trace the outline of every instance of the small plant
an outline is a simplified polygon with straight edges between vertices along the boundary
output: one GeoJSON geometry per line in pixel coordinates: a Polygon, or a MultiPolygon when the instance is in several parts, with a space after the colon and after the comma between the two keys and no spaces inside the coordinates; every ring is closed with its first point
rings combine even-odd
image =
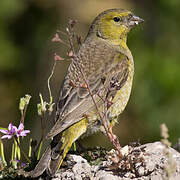
{"type": "MultiPolygon", "coordinates": [[[[17,127],[11,123],[9,124],[8,128],[4,128],[0,127],[0,133],[2,133],[2,135],[0,139],[0,179],[3,178],[15,178],[20,174],[24,174],[22,175],[26,176],[26,174],[23,170],[28,167],[28,168],[33,169],[36,163],[40,158],[41,150],[45,138],[46,130],[46,122],[49,116],[52,114],[54,106],[53,98],[51,90],[50,83],[52,77],[54,73],[55,68],[58,61],[64,60],[65,59],[61,57],[55,53],[54,56],[54,63],[50,74],[47,80],[47,85],[49,96],[49,102],[45,101],[41,93],[39,95],[40,99],[40,103],[37,104],[37,113],[40,118],[41,122],[41,131],[42,129],[41,137],[39,142],[30,138],[29,143],[28,151],[28,155],[26,154],[24,150],[21,146],[22,142],[23,141],[25,136],[30,133],[30,130],[25,130],[24,128],[24,124],[27,108],[31,98],[31,96],[27,94],[25,97],[20,98],[19,107],[20,112],[21,114],[20,123],[18,127],[17,127]],[[4,149],[3,139],[9,139],[7,140],[13,139],[12,148],[12,150],[10,162],[7,162],[5,158],[4,149]],[[23,162],[21,156],[22,154],[26,162],[23,162]]],[[[69,45],[59,38],[58,34],[57,32],[55,36],[52,40],[52,42],[60,42],[70,47],[69,45]]],[[[72,57],[72,52],[68,52],[68,57],[72,57]]],[[[80,44],[80,37],[79,36],[78,40],[80,44]]]]}
{"type": "Polygon", "coordinates": [[[167,126],[163,123],[163,125],[162,123],[160,127],[161,133],[161,137],[162,137],[161,141],[164,146],[164,151],[163,151],[165,156],[167,157],[167,163],[164,167],[164,169],[166,173],[166,177],[163,177],[164,180],[166,180],[170,179],[172,175],[176,172],[176,163],[171,152],[170,153],[169,147],[171,146],[171,142],[168,140],[169,136],[168,130],[167,126]]]}
{"type": "Polygon", "coordinates": [[[30,133],[30,130],[25,130],[24,127],[24,120],[27,108],[28,105],[31,98],[31,96],[29,95],[25,95],[25,97],[21,98],[20,101],[19,105],[19,109],[21,113],[21,118],[19,126],[17,127],[11,123],[8,126],[8,128],[1,128],[0,131],[3,135],[1,136],[0,143],[0,156],[2,160],[1,163],[1,168],[0,177],[2,177],[3,178],[13,176],[11,177],[16,177],[16,171],[24,167],[31,162],[30,158],[28,157],[21,146],[23,139],[26,135],[30,133]],[[10,162],[6,163],[8,162],[5,160],[4,150],[4,146],[2,140],[3,139],[9,139],[7,140],[13,139],[10,162]],[[22,162],[21,154],[23,155],[26,161],[26,163],[22,162]]]}
{"type": "Polygon", "coordinates": [[[42,94],[39,94],[40,99],[40,103],[37,104],[37,113],[39,116],[41,120],[41,128],[42,130],[40,142],[38,144],[37,141],[30,138],[28,150],[28,156],[25,152],[23,147],[22,146],[22,140],[23,142],[25,136],[27,136],[30,132],[30,130],[25,130],[24,127],[24,122],[28,105],[30,101],[31,97],[29,94],[25,95],[25,97],[20,98],[19,107],[20,112],[21,114],[20,123],[18,127],[12,124],[14,123],[9,123],[8,128],[0,128],[0,133],[2,133],[0,140],[0,179],[8,178],[16,178],[21,174],[25,175],[26,174],[23,170],[26,168],[30,168],[30,169],[34,168],[35,164],[36,161],[39,160],[42,146],[45,137],[46,129],[46,113],[47,111],[50,116],[52,112],[54,104],[53,102],[53,98],[51,92],[50,82],[51,78],[53,75],[57,60],[56,56],[52,70],[47,82],[48,89],[49,95],[49,102],[44,101],[43,98],[42,94]],[[13,139],[11,151],[11,158],[9,162],[5,159],[5,153],[4,148],[3,139],[9,139],[7,140],[13,139]],[[21,157],[23,156],[24,158],[21,157]]]}

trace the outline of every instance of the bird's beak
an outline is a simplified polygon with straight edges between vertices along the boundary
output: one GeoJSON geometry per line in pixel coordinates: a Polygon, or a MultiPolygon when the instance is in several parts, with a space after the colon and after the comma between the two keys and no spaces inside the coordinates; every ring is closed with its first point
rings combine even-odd
{"type": "Polygon", "coordinates": [[[145,21],[141,18],[137,16],[133,15],[129,20],[129,24],[128,22],[129,27],[133,27],[140,24],[141,23],[145,21]]]}

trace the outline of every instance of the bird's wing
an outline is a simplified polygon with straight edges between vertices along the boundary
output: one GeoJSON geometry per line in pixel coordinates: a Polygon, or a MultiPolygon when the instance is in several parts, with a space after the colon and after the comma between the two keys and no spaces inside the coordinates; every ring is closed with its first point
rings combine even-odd
{"type": "MultiPolygon", "coordinates": [[[[81,86],[84,82],[84,80],[78,70],[77,64],[73,64],[72,62],[68,70],[67,76],[66,76],[62,87],[60,92],[60,96],[57,105],[57,120],[55,124],[48,134],[47,139],[53,137],[65,129],[69,127],[73,124],[81,120],[83,115],[94,105],[92,98],[89,94],[87,88],[81,86]],[[75,86],[77,82],[78,86],[75,86]]],[[[118,72],[118,77],[124,81],[124,77],[127,73],[127,68],[128,64],[127,60],[127,56],[124,55],[118,52],[112,52],[108,54],[104,53],[104,55],[99,58],[99,54],[95,51],[94,51],[93,55],[89,55],[89,56],[85,53],[87,57],[83,57],[79,56],[80,57],[81,67],[86,77],[86,79],[90,88],[91,92],[95,94],[99,89],[104,88],[105,84],[107,84],[106,86],[109,86],[107,82],[106,79],[112,79],[109,77],[113,77],[113,74],[118,72]],[[99,61],[98,63],[92,61],[95,59],[99,61]],[[82,63],[81,59],[85,59],[82,63]],[[109,61],[106,61],[108,57],[109,61]]],[[[105,47],[103,50],[106,51],[105,47]]]]}

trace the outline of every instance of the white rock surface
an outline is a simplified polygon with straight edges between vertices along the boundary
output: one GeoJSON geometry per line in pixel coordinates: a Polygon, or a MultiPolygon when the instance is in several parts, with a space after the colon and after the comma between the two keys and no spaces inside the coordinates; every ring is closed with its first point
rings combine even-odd
{"type": "Polygon", "coordinates": [[[175,150],[171,148],[165,148],[165,146],[160,142],[156,142],[154,143],[150,143],[143,145],[142,146],[142,147],[146,146],[144,154],[144,158],[146,166],[145,167],[141,166],[138,166],[138,164],[136,164],[138,173],[133,174],[132,172],[127,172],[123,173],[119,172],[119,175],[115,174],[114,175],[112,171],[108,171],[106,167],[109,162],[105,161],[102,162],[101,165],[97,166],[90,166],[86,160],[80,156],[74,155],[68,155],[67,166],[69,168],[62,168],[58,171],[56,175],[52,180],[131,180],[162,180],[167,179],[167,171],[168,169],[170,171],[168,180],[180,180],[180,153],[175,150]],[[166,171],[165,169],[166,167],[167,169],[166,171]]]}

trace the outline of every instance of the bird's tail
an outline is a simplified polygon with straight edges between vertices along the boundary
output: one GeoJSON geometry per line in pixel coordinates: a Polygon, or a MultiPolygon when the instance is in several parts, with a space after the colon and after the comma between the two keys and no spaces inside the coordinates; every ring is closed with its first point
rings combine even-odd
{"type": "Polygon", "coordinates": [[[46,170],[49,175],[52,176],[53,176],[61,165],[68,152],[72,145],[72,143],[76,141],[80,136],[86,132],[88,124],[88,122],[87,118],[83,118],[82,120],[77,123],[74,124],[64,131],[63,132],[62,134],[59,134],[53,138],[53,140],[51,143],[51,144],[46,150],[42,156],[39,162],[35,168],[30,174],[30,176],[34,178],[39,176],[46,170]]]}
{"type": "Polygon", "coordinates": [[[47,168],[48,163],[50,162],[51,156],[51,146],[48,146],[46,150],[42,156],[40,160],[36,166],[35,169],[30,172],[29,175],[30,176],[33,178],[40,176],[47,168]]]}

